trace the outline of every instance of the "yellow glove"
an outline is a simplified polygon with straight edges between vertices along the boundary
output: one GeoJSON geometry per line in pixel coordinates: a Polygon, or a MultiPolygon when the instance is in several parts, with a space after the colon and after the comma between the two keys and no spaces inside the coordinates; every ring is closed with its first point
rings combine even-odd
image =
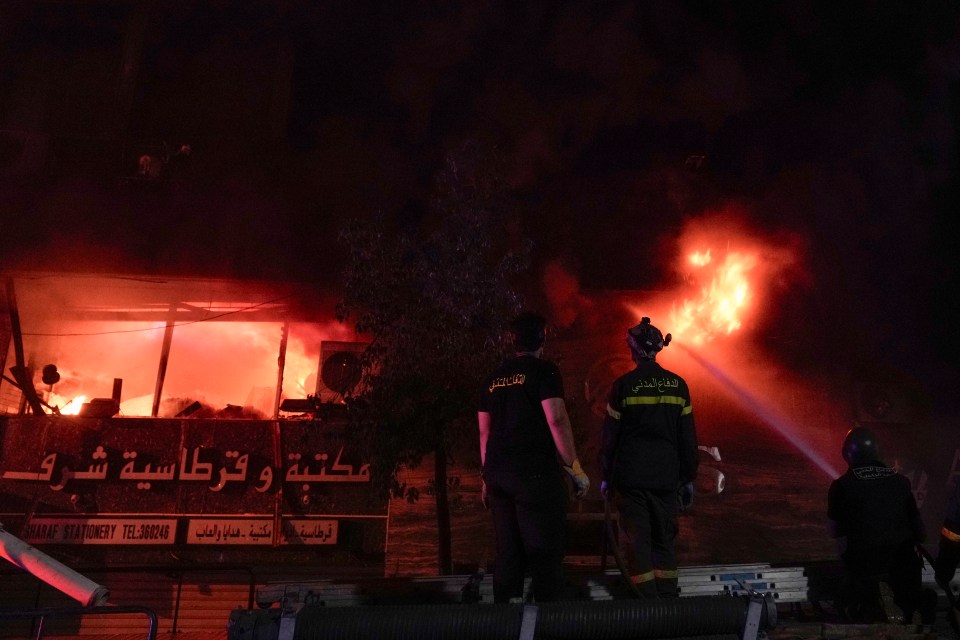
{"type": "Polygon", "coordinates": [[[578,459],[575,459],[571,465],[563,467],[573,481],[575,488],[575,496],[580,499],[586,494],[590,486],[590,480],[582,468],[578,459]]]}

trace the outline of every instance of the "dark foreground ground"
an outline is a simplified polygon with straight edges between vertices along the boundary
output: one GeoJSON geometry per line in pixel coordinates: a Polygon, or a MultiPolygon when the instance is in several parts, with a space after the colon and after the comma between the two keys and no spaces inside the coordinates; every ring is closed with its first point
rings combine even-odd
{"type": "MultiPolygon", "coordinates": [[[[765,632],[767,640],[847,640],[870,639],[907,640],[960,640],[960,636],[950,627],[949,611],[945,602],[940,602],[934,625],[906,624],[853,624],[843,621],[838,612],[828,603],[777,604],[778,624],[765,632]]],[[[48,640],[144,640],[146,633],[106,633],[99,635],[67,636],[43,636],[48,640]]],[[[168,638],[173,637],[177,640],[227,640],[227,633],[225,628],[222,632],[179,632],[174,636],[168,633],[158,633],[156,638],[168,638]]]]}
{"type": "MultiPolygon", "coordinates": [[[[887,638],[891,640],[960,640],[950,625],[947,595],[939,591],[934,624],[853,624],[844,620],[833,604],[838,573],[834,562],[803,567],[772,567],[768,565],[734,565],[718,567],[685,567],[681,569],[681,596],[736,594],[736,588],[748,585],[776,603],[777,624],[764,632],[768,640],[845,640],[861,638],[887,638]],[[799,590],[795,582],[796,576],[801,576],[799,590]]],[[[377,616],[379,606],[399,605],[406,611],[406,605],[441,604],[445,607],[486,607],[492,600],[491,576],[487,574],[474,584],[477,589],[469,598],[466,586],[475,576],[465,575],[402,580],[396,578],[288,581],[265,583],[257,589],[255,610],[261,614],[278,613],[284,605],[319,605],[322,611],[332,614],[350,609],[363,616],[377,616]]],[[[580,571],[569,567],[569,601],[633,599],[623,592],[622,579],[614,568],[599,573],[594,566],[580,571]]],[[[228,609],[211,617],[203,631],[180,628],[173,634],[169,626],[161,624],[157,638],[181,640],[227,640],[227,623],[231,613],[228,609]]],[[[145,640],[145,630],[133,633],[109,623],[99,630],[88,629],[81,635],[58,634],[51,628],[42,637],[53,640],[145,640]]],[[[331,615],[324,624],[338,625],[339,616],[331,615]]],[[[256,635],[257,640],[273,640],[274,635],[256,635]]],[[[185,627],[188,618],[181,618],[181,625],[185,627]]],[[[0,637],[15,637],[0,632],[0,637]]],[[[595,627],[590,636],[597,636],[595,627]]]]}
{"type": "Polygon", "coordinates": [[[819,639],[834,640],[862,638],[878,638],[924,640],[956,640],[960,638],[951,627],[948,617],[949,613],[946,604],[941,604],[938,608],[934,625],[906,624],[852,624],[844,621],[836,610],[825,602],[818,605],[804,604],[800,606],[778,607],[780,618],[776,627],[766,634],[772,640],[810,640],[819,639]]]}

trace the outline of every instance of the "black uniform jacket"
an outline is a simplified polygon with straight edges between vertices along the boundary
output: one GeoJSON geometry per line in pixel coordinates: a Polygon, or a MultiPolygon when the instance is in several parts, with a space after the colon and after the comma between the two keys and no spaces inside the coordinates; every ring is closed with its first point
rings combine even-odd
{"type": "Polygon", "coordinates": [[[697,441],[689,389],[684,379],[653,361],[643,361],[634,370],[614,381],[608,401],[607,412],[603,425],[601,464],[603,479],[623,489],[675,490],[679,484],[694,481],[698,465],[697,441]]]}

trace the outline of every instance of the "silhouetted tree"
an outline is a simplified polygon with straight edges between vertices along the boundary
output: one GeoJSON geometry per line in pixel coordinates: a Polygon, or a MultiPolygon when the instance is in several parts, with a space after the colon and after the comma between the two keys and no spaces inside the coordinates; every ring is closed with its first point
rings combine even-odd
{"type": "Polygon", "coordinates": [[[521,306],[513,278],[526,269],[529,243],[511,231],[509,198],[502,182],[498,156],[471,142],[447,156],[437,179],[429,213],[416,228],[394,228],[382,219],[349,222],[340,234],[349,252],[344,273],[344,295],[338,311],[341,320],[352,319],[358,332],[372,336],[372,343],[363,356],[364,376],[362,391],[350,406],[354,435],[371,461],[371,479],[377,490],[416,499],[397,479],[400,468],[419,466],[425,454],[433,453],[439,566],[442,575],[452,572],[449,507],[447,500],[447,460],[456,450],[469,451],[477,462],[476,404],[482,379],[502,356],[505,326],[521,306]]]}

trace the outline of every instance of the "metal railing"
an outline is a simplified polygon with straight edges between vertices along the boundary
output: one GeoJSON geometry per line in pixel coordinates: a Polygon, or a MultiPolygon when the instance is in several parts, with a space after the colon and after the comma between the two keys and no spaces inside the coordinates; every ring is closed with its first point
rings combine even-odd
{"type": "MultiPolygon", "coordinates": [[[[177,578],[177,587],[170,633],[177,634],[184,578],[185,574],[197,573],[226,572],[234,572],[245,573],[248,578],[248,589],[247,610],[253,609],[256,589],[256,578],[253,569],[247,565],[212,564],[169,565],[157,564],[159,565],[134,565],[87,567],[74,568],[85,575],[111,573],[131,574],[138,573],[158,573],[177,578]]],[[[35,602],[37,607],[32,611],[44,611],[39,608],[41,592],[46,584],[38,579],[37,592],[35,602]]],[[[62,609],[56,608],[48,611],[79,611],[76,609],[62,609]]],[[[83,611],[91,609],[99,610],[105,607],[93,607],[83,611]]],[[[18,611],[10,611],[6,614],[13,615],[18,611]]],[[[111,611],[119,607],[110,606],[111,611]]],[[[30,618],[34,616],[17,616],[30,618]]]]}
{"type": "Polygon", "coordinates": [[[47,608],[19,610],[0,610],[0,619],[31,619],[40,621],[34,637],[39,640],[43,637],[43,626],[46,618],[63,618],[94,615],[142,614],[146,616],[148,624],[147,640],[156,640],[158,624],[157,614],[150,608],[139,606],[99,606],[95,607],[47,608]]]}
{"type": "Polygon", "coordinates": [[[126,565],[114,567],[107,567],[79,569],[82,573],[90,574],[105,573],[145,573],[152,572],[163,573],[177,578],[177,589],[172,620],[171,633],[176,633],[179,616],[184,574],[192,573],[229,572],[237,572],[246,573],[248,577],[248,593],[247,610],[252,609],[255,600],[256,582],[255,575],[251,567],[243,565],[209,564],[193,564],[189,565],[126,565]]]}

